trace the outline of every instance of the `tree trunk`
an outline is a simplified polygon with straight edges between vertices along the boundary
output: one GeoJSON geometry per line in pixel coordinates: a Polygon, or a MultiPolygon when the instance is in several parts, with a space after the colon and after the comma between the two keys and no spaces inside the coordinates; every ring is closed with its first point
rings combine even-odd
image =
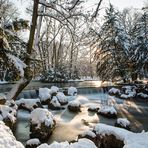
{"type": "Polygon", "coordinates": [[[24,61],[27,66],[24,70],[24,77],[20,79],[19,83],[17,83],[15,87],[14,86],[10,92],[8,92],[7,97],[7,99],[11,99],[15,100],[20,93],[30,82],[32,78],[32,73],[33,75],[30,65],[31,60],[30,57],[31,53],[32,55],[32,50],[34,38],[35,30],[37,22],[38,10],[38,8],[39,0],[34,0],[33,13],[31,25],[30,34],[28,43],[27,48],[27,52],[26,56],[25,61],[24,61]]]}

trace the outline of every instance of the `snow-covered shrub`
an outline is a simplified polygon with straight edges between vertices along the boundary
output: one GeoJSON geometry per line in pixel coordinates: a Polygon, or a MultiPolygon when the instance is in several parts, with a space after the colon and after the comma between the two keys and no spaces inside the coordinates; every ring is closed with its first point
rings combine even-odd
{"type": "Polygon", "coordinates": [[[64,94],[65,93],[59,92],[58,92],[56,96],[61,105],[64,105],[68,103],[68,100],[64,94]]]}
{"type": "Polygon", "coordinates": [[[41,142],[47,140],[54,129],[55,125],[55,121],[53,116],[51,112],[50,112],[46,109],[41,108],[37,108],[35,109],[31,112],[30,119],[31,124],[30,127],[30,133],[31,131],[30,136],[32,138],[38,138],[41,142]]]}
{"type": "Polygon", "coordinates": [[[69,87],[68,90],[68,95],[75,96],[73,95],[77,95],[77,89],[74,87],[69,87]]]}
{"type": "Polygon", "coordinates": [[[99,109],[98,114],[101,115],[102,115],[109,118],[113,118],[117,117],[117,113],[116,109],[112,106],[103,106],[99,109]]]}
{"type": "Polygon", "coordinates": [[[0,147],[3,148],[13,148],[11,147],[18,148],[24,148],[24,146],[18,141],[16,139],[13,135],[13,134],[10,129],[10,128],[5,125],[4,122],[0,121],[0,147]]]}

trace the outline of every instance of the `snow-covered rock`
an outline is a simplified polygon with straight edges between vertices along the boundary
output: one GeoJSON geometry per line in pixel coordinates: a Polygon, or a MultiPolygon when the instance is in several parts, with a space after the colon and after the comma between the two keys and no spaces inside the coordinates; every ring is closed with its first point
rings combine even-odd
{"type": "Polygon", "coordinates": [[[47,88],[39,88],[39,95],[41,102],[45,102],[51,99],[51,90],[47,88]]]}
{"type": "Polygon", "coordinates": [[[61,107],[61,104],[59,102],[57,97],[55,96],[53,96],[51,101],[49,102],[48,107],[49,109],[56,110],[64,109],[65,108],[61,107]]]}
{"type": "Polygon", "coordinates": [[[41,108],[37,108],[35,109],[31,112],[30,119],[31,119],[30,123],[31,121],[30,130],[30,137],[33,138],[38,138],[42,143],[42,141],[46,141],[49,137],[54,129],[55,125],[55,121],[53,116],[51,112],[50,112],[46,109],[41,108]]]}
{"type": "Polygon", "coordinates": [[[59,88],[55,86],[52,86],[50,90],[51,90],[51,94],[56,93],[60,92],[59,91],[59,88]]]}
{"type": "Polygon", "coordinates": [[[122,94],[119,96],[123,99],[127,99],[132,98],[136,96],[136,87],[134,86],[124,86],[122,87],[124,94],[122,94]]]}
{"type": "Polygon", "coordinates": [[[100,105],[96,104],[92,104],[88,106],[88,111],[92,111],[96,112],[100,109],[100,105]]]}
{"type": "Polygon", "coordinates": [[[79,101],[75,100],[68,103],[68,109],[73,112],[77,112],[81,111],[80,108],[81,106],[79,101]]]}
{"type": "Polygon", "coordinates": [[[16,139],[13,135],[13,134],[10,129],[10,128],[5,125],[4,122],[0,121],[0,147],[3,148],[24,148],[24,146],[18,141],[16,139]]]}
{"type": "Polygon", "coordinates": [[[5,104],[6,105],[14,109],[15,110],[19,109],[18,108],[18,106],[17,106],[15,101],[13,100],[7,100],[5,104]]]}
{"type": "Polygon", "coordinates": [[[115,126],[127,129],[128,130],[130,130],[130,121],[126,119],[128,118],[118,118],[115,124],[115,126]]]}
{"type": "Polygon", "coordinates": [[[148,95],[143,93],[138,93],[137,96],[143,99],[148,99],[148,95]]]}
{"type": "Polygon", "coordinates": [[[100,123],[96,125],[93,131],[96,133],[99,139],[99,143],[106,146],[107,147],[114,147],[116,143],[116,148],[122,147],[125,148],[147,148],[148,142],[147,138],[148,140],[148,132],[136,133],[131,132],[125,129],[115,127],[100,123]]]}
{"type": "Polygon", "coordinates": [[[69,87],[68,90],[68,95],[72,96],[77,95],[77,89],[74,87],[69,87]]]}
{"type": "Polygon", "coordinates": [[[57,97],[59,102],[60,102],[61,105],[64,105],[68,103],[68,100],[64,94],[65,93],[59,92],[58,92],[56,96],[57,97]]]}
{"type": "Polygon", "coordinates": [[[101,115],[102,115],[109,118],[113,118],[117,117],[117,113],[116,109],[112,106],[103,106],[99,109],[98,114],[101,115]]]}
{"type": "Polygon", "coordinates": [[[53,142],[51,145],[43,144],[36,148],[97,148],[93,142],[88,139],[84,138],[83,139],[79,139],[78,142],[70,143],[70,144],[66,141],[67,142],[63,142],[57,143],[59,142],[53,142]]]}
{"type": "Polygon", "coordinates": [[[111,88],[108,92],[109,94],[114,95],[120,95],[120,90],[116,88],[111,88]]]}
{"type": "Polygon", "coordinates": [[[27,99],[21,98],[21,99],[16,101],[16,103],[20,109],[25,109],[31,111],[36,108],[39,107],[41,108],[42,106],[40,100],[41,99],[27,99]]]}
{"type": "Polygon", "coordinates": [[[54,126],[54,118],[51,112],[50,112],[46,109],[41,108],[38,108],[34,109],[31,113],[30,119],[31,117],[31,122],[32,124],[36,124],[37,125],[36,128],[40,128],[42,123],[45,123],[46,126],[52,126],[50,127],[54,126]]]}
{"type": "Polygon", "coordinates": [[[16,110],[6,105],[0,105],[0,120],[5,120],[5,122],[10,121],[13,125],[16,121],[16,110]]]}
{"type": "Polygon", "coordinates": [[[40,141],[38,138],[33,138],[35,139],[29,139],[26,143],[26,144],[25,148],[35,148],[40,145],[41,142],[40,141]]]}

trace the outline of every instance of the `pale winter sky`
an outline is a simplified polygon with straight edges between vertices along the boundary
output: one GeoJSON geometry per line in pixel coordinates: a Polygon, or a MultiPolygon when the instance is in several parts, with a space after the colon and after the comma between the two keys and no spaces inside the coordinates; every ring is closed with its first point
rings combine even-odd
{"type": "MultiPolygon", "coordinates": [[[[102,3],[102,7],[106,6],[109,2],[113,4],[114,6],[120,10],[121,10],[127,7],[131,7],[141,9],[143,7],[144,3],[144,2],[148,1],[148,0],[104,0],[103,5],[102,3]]],[[[18,8],[20,13],[21,13],[21,17],[23,17],[25,19],[29,18],[28,17],[25,12],[25,10],[28,4],[31,0],[9,0],[11,1],[15,3],[15,4],[18,8]]],[[[98,2],[100,0],[88,0],[88,5],[85,7],[90,8],[94,5],[94,4],[98,2]]]]}

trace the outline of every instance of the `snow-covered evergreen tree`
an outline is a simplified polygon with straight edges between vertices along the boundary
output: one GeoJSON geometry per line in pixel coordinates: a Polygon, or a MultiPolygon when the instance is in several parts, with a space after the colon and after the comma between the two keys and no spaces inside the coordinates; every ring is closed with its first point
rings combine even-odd
{"type": "Polygon", "coordinates": [[[129,53],[130,43],[130,39],[126,32],[124,27],[119,18],[119,12],[115,10],[113,6],[110,3],[110,7],[106,9],[105,21],[101,28],[100,33],[99,31],[100,36],[99,43],[98,41],[97,46],[96,57],[98,60],[97,68],[98,74],[101,78],[102,79],[112,79],[118,76],[123,78],[124,80],[126,79],[127,71],[127,66],[125,66],[129,63],[127,62],[129,53]]]}

